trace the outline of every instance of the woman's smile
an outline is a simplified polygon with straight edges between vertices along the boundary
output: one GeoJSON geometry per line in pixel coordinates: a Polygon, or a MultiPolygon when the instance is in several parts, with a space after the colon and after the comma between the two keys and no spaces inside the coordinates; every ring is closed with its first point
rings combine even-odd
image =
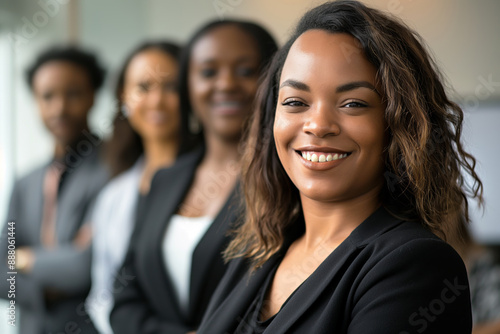
{"type": "Polygon", "coordinates": [[[385,137],[384,105],[376,87],[376,70],[361,52],[346,57],[342,50],[343,46],[357,47],[356,40],[347,34],[332,34],[317,30],[310,30],[298,38],[291,48],[282,69],[274,127],[274,136],[277,152],[284,169],[301,194],[319,201],[336,201],[356,198],[371,191],[378,191],[383,181],[384,160],[383,156],[385,137]]]}

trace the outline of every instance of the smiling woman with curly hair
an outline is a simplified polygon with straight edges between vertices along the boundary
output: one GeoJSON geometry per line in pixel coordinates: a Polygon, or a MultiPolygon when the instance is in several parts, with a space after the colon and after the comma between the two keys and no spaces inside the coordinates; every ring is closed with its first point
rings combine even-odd
{"type": "Polygon", "coordinates": [[[246,214],[225,254],[227,259],[232,259],[228,272],[215,293],[198,333],[421,333],[470,333],[472,325],[467,275],[461,258],[447,241],[457,241],[465,219],[468,223],[468,195],[482,201],[482,185],[475,171],[475,159],[463,149],[461,142],[463,112],[446,94],[441,75],[419,36],[400,21],[356,1],[327,2],[313,9],[302,18],[290,40],[276,55],[260,88],[258,104],[248,131],[243,170],[246,214]],[[469,186],[464,182],[467,175],[474,182],[469,186]]]}

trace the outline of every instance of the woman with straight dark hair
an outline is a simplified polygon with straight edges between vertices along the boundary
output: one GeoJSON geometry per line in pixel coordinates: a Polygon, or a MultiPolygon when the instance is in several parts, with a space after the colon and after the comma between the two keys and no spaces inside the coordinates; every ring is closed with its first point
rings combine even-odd
{"type": "Polygon", "coordinates": [[[178,88],[178,59],[181,51],[178,45],[162,41],[143,43],[128,56],[119,74],[115,95],[117,107],[112,137],[106,146],[105,156],[114,178],[100,193],[91,218],[94,232],[92,274],[92,289],[86,301],[86,307],[94,323],[101,333],[112,333],[109,321],[109,316],[117,290],[113,286],[118,270],[124,259],[134,225],[138,203],[148,193],[153,175],[159,169],[171,166],[179,155],[185,152],[185,148],[181,146],[188,138],[188,129],[180,127],[180,118],[178,88]]]}
{"type": "Polygon", "coordinates": [[[348,334],[391,333],[470,333],[472,327],[469,288],[465,267],[459,255],[445,240],[461,228],[461,216],[468,220],[468,194],[482,201],[482,185],[474,169],[475,159],[462,148],[461,137],[463,113],[459,106],[448,99],[440,74],[418,35],[398,20],[356,1],[339,1],[325,3],[309,11],[301,20],[291,38],[275,57],[258,94],[257,109],[250,124],[243,164],[243,182],[246,206],[246,217],[226,251],[226,258],[233,260],[213,297],[197,334],[220,333],[281,333],[348,334]],[[464,181],[467,175],[475,183],[469,186],[464,181]]]}
{"type": "Polygon", "coordinates": [[[115,333],[158,333],[187,334],[197,329],[212,294],[226,269],[221,255],[229,241],[227,232],[233,225],[238,215],[240,163],[240,154],[239,146],[244,122],[251,113],[260,74],[277,48],[273,38],[261,27],[253,23],[237,21],[216,21],[203,27],[191,38],[182,56],[179,81],[181,114],[189,116],[180,120],[197,136],[191,141],[202,140],[203,146],[179,159],[171,168],[159,171],[154,177],[149,194],[139,207],[138,225],[123,265],[120,271],[128,280],[117,278],[115,285],[121,289],[116,295],[114,308],[111,314],[111,323],[115,333]]]}

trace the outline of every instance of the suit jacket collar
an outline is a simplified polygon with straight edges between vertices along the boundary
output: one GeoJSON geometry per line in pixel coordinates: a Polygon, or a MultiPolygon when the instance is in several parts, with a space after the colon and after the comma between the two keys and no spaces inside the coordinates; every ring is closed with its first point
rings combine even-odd
{"type": "MultiPolygon", "coordinates": [[[[144,269],[148,271],[148,276],[159,278],[161,282],[156,289],[159,296],[167,296],[176,302],[163,303],[160,307],[174,307],[171,311],[181,318],[185,318],[179,307],[174,287],[165,267],[162,252],[162,245],[166,229],[170,219],[184,199],[194,178],[196,170],[204,155],[204,149],[201,148],[180,158],[174,166],[157,173],[153,179],[151,190],[145,201],[148,208],[140,211],[146,215],[144,223],[148,226],[142,233],[141,240],[149,240],[151,263],[144,269]]],[[[235,207],[239,202],[240,187],[239,182],[195,249],[193,255],[191,278],[188,317],[195,314],[200,298],[204,291],[204,280],[210,270],[210,265],[213,261],[213,256],[221,256],[217,250],[223,248],[223,244],[227,239],[226,233],[229,228],[229,224],[236,219],[238,212],[235,207]]],[[[142,225],[140,216],[137,224],[142,225]]],[[[187,319],[188,323],[193,319],[187,319]]]]}
{"type": "Polygon", "coordinates": [[[356,254],[369,243],[380,235],[397,226],[402,221],[388,214],[388,212],[382,207],[377,210],[358,226],[343,243],[338,246],[302,284],[303,288],[298,288],[288,301],[297,307],[283,307],[274,320],[267,329],[265,333],[286,333],[296,320],[310,308],[314,302],[332,282],[340,281],[342,272],[341,268],[350,258],[356,254]],[[293,304],[294,299],[299,302],[293,304]]]}
{"type": "Polygon", "coordinates": [[[100,151],[99,147],[93,147],[93,151],[86,157],[80,157],[81,161],[73,166],[66,173],[64,183],[60,190],[58,197],[57,211],[56,216],[56,234],[59,241],[71,239],[74,234],[80,227],[69,223],[67,217],[74,217],[71,221],[83,224],[87,208],[90,203],[79,203],[87,196],[81,196],[89,190],[87,186],[93,182],[95,178],[100,177],[96,172],[100,165],[99,156],[100,151]],[[78,212],[71,212],[76,207],[80,207],[83,209],[78,212]],[[74,216],[80,214],[79,218],[74,216]],[[80,206],[85,205],[85,207],[80,206]]]}
{"type": "MultiPolygon", "coordinates": [[[[301,285],[282,308],[264,333],[286,333],[289,329],[311,306],[323,292],[328,285],[339,279],[340,268],[354,255],[372,240],[381,234],[397,226],[402,221],[393,217],[383,208],[379,208],[353,231],[348,238],[341,243],[301,285]]],[[[216,301],[219,306],[206,320],[206,324],[203,328],[215,333],[227,331],[229,329],[235,330],[235,325],[241,320],[249,306],[256,296],[259,290],[274,267],[280,263],[290,244],[303,232],[304,219],[299,219],[296,223],[292,233],[285,242],[281,250],[277,253],[260,268],[250,276],[246,275],[236,284],[234,289],[228,293],[224,301],[216,301]]],[[[248,270],[245,260],[238,259],[229,270],[229,274],[248,270]]]]}
{"type": "Polygon", "coordinates": [[[203,282],[210,271],[210,265],[213,261],[214,256],[219,257],[223,255],[217,251],[226,247],[222,244],[226,241],[227,233],[230,228],[230,224],[236,220],[239,213],[238,206],[240,202],[240,195],[241,189],[239,181],[224,205],[203,237],[198,244],[193,253],[193,256],[190,286],[189,314],[195,314],[199,303],[197,302],[200,298],[203,291],[204,286],[203,282]]]}
{"type": "MultiPolygon", "coordinates": [[[[145,218],[138,217],[136,229],[142,231],[141,236],[141,242],[147,241],[149,250],[147,256],[151,256],[151,262],[143,269],[149,272],[147,276],[153,278],[157,278],[160,284],[156,284],[156,288],[158,296],[167,296],[172,300],[177,300],[176,293],[170,278],[165,268],[162,253],[162,245],[164,234],[170,218],[175,212],[182,200],[185,196],[193,180],[196,169],[204,154],[204,149],[197,149],[178,158],[178,160],[172,167],[158,171],[152,179],[151,188],[149,193],[144,201],[146,207],[140,212],[145,214],[145,218]],[[143,230],[143,224],[147,225],[143,230]]],[[[172,308],[168,313],[175,313],[180,319],[184,317],[177,302],[168,302],[158,307],[163,307],[172,308]]]]}

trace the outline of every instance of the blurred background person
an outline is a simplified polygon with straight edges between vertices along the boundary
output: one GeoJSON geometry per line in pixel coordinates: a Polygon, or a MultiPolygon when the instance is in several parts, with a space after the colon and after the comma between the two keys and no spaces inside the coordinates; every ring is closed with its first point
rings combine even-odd
{"type": "Polygon", "coordinates": [[[452,234],[451,243],[462,257],[466,265],[469,278],[472,311],[473,327],[472,334],[500,334],[500,247],[496,244],[487,244],[475,239],[470,230],[471,226],[466,223],[464,217],[461,217],[461,228],[456,236],[452,234]]]}
{"type": "Polygon", "coordinates": [[[159,171],[154,177],[149,194],[140,206],[137,224],[124,264],[120,271],[132,278],[115,296],[115,303],[111,316],[111,326],[116,333],[159,333],[184,334],[197,329],[212,293],[226,269],[221,254],[228,241],[227,231],[234,223],[238,214],[240,159],[239,146],[244,122],[251,113],[260,74],[278,47],[270,34],[260,26],[245,21],[212,21],[197,31],[188,43],[181,60],[179,83],[180,107],[184,124],[189,123],[192,133],[198,133],[204,144],[193,152],[182,157],[170,168],[159,171]]]}
{"type": "MultiPolygon", "coordinates": [[[[85,218],[91,202],[108,178],[108,172],[100,158],[101,140],[90,132],[87,119],[96,94],[103,82],[105,73],[93,54],[71,47],[50,49],[39,56],[27,72],[27,80],[36,101],[42,121],[55,141],[54,152],[51,161],[36,169],[16,182],[12,193],[7,219],[15,223],[16,259],[14,268],[6,268],[7,229],[13,225],[5,224],[0,247],[3,259],[0,263],[1,272],[17,271],[15,303],[21,310],[20,333],[55,333],[64,332],[69,329],[83,333],[95,333],[95,328],[77,313],[85,312],[78,307],[84,300],[90,286],[90,249],[91,233],[85,218]]],[[[1,280],[1,297],[6,298],[9,287],[6,280],[1,280]]]]}
{"type": "Polygon", "coordinates": [[[180,47],[170,42],[156,41],[142,44],[128,56],[119,74],[115,95],[118,107],[114,121],[114,129],[112,137],[107,144],[106,156],[114,178],[100,193],[91,218],[94,235],[93,242],[92,287],[87,300],[87,309],[98,330],[102,333],[112,333],[108,317],[113,304],[113,292],[118,291],[113,285],[127,248],[135,219],[137,203],[148,192],[153,174],[159,169],[172,165],[178,155],[182,153],[179,146],[187,132],[180,129],[180,119],[178,89],[178,59],[180,52],[180,47]]]}
{"type": "Polygon", "coordinates": [[[469,280],[471,291],[472,310],[473,322],[473,334],[500,334],[500,247],[497,245],[486,245],[482,246],[475,246],[467,263],[468,264],[469,280]]]}

